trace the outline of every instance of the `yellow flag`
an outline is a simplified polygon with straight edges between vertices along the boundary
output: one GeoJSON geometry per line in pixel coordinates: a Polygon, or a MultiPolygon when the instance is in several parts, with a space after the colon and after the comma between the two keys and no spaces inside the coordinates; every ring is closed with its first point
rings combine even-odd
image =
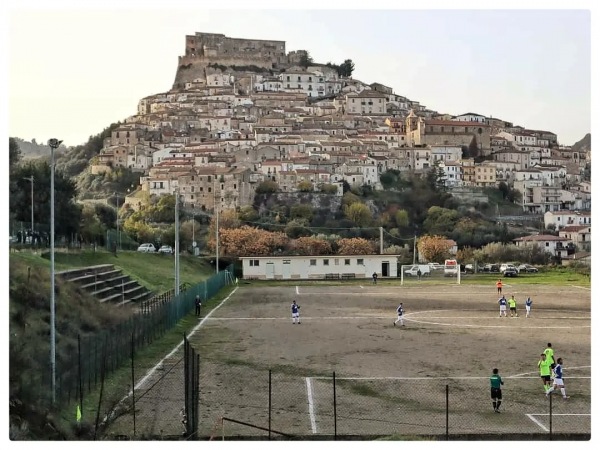
{"type": "Polygon", "coordinates": [[[82,413],[81,415],[81,410],[79,405],[77,405],[76,415],[76,419],[78,423],[81,421],[82,413]]]}

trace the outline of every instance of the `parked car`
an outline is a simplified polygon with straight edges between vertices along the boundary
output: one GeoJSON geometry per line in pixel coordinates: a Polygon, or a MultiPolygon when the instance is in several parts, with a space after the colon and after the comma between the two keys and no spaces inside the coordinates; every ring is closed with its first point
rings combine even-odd
{"type": "Polygon", "coordinates": [[[428,263],[428,267],[429,266],[431,270],[440,270],[444,269],[444,266],[442,264],[438,263],[428,263]]]}
{"type": "Polygon", "coordinates": [[[510,264],[503,264],[501,267],[501,272],[503,276],[508,277],[514,277],[518,276],[518,272],[519,273],[517,269],[514,265],[510,264]]]}
{"type": "Polygon", "coordinates": [[[137,250],[139,252],[152,253],[156,252],[156,249],[152,243],[144,243],[140,245],[137,250]]]}
{"type": "Polygon", "coordinates": [[[517,269],[519,272],[520,273],[538,273],[539,271],[537,267],[532,266],[528,264],[522,264],[518,266],[517,269]]]}
{"type": "Polygon", "coordinates": [[[498,265],[496,264],[485,264],[482,270],[483,272],[496,273],[500,272],[500,269],[498,265]]]}
{"type": "Polygon", "coordinates": [[[167,245],[164,245],[159,248],[158,253],[171,254],[173,254],[173,249],[171,246],[167,245]]]}
{"type": "Polygon", "coordinates": [[[429,265],[412,265],[410,268],[405,270],[404,273],[405,275],[417,277],[418,276],[418,272],[420,269],[421,275],[422,276],[428,276],[431,274],[431,270],[429,265]]]}
{"type": "Polygon", "coordinates": [[[464,272],[467,273],[475,273],[476,270],[480,272],[483,271],[483,267],[478,267],[477,265],[471,264],[466,264],[464,267],[464,272]]]}

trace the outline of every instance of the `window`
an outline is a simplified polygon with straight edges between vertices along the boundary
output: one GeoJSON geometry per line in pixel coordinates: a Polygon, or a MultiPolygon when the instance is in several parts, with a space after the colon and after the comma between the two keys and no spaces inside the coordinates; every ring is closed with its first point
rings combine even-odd
{"type": "Polygon", "coordinates": [[[316,266],[316,259],[311,259],[310,262],[310,266],[316,266]]]}
{"type": "Polygon", "coordinates": [[[344,261],[344,265],[350,265],[350,259],[345,259],[344,261]]]}
{"type": "Polygon", "coordinates": [[[258,267],[259,265],[260,260],[250,260],[250,267],[258,267]]]}
{"type": "Polygon", "coordinates": [[[364,265],[364,259],[357,259],[357,265],[364,265]]]}
{"type": "Polygon", "coordinates": [[[324,259],[323,261],[323,265],[325,266],[329,266],[329,259],[324,259]]]}
{"type": "Polygon", "coordinates": [[[339,260],[337,257],[334,261],[335,266],[336,265],[339,265],[339,260]]]}

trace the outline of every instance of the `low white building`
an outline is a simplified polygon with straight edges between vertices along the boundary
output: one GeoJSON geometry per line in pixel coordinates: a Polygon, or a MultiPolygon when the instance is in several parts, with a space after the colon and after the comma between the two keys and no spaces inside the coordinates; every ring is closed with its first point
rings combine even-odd
{"type": "Polygon", "coordinates": [[[330,279],[371,278],[373,273],[377,273],[380,278],[397,278],[398,255],[327,255],[325,256],[281,256],[259,257],[239,257],[242,262],[244,279],[330,279]]]}

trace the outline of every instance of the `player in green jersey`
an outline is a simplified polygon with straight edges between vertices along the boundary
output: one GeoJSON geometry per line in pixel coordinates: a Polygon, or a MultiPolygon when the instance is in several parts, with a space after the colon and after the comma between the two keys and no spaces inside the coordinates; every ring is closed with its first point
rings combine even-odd
{"type": "Polygon", "coordinates": [[[499,408],[501,404],[502,398],[502,394],[501,385],[504,384],[501,377],[498,373],[499,372],[497,368],[494,368],[492,375],[490,378],[491,392],[491,396],[493,404],[494,410],[496,413],[500,413],[499,408]]]}
{"type": "Polygon", "coordinates": [[[540,371],[540,374],[546,395],[547,395],[551,388],[550,382],[551,380],[551,366],[552,362],[548,357],[547,359],[546,353],[541,353],[540,358],[538,362],[538,367],[540,371]]]}

